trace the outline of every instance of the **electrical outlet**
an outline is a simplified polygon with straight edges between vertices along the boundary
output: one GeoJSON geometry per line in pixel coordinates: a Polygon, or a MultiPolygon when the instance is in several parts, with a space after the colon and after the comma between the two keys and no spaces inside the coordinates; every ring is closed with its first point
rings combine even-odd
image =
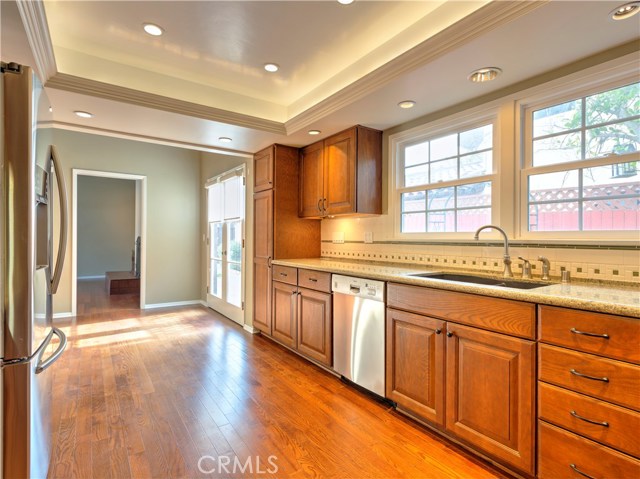
{"type": "Polygon", "coordinates": [[[373,232],[365,232],[364,235],[364,243],[373,243],[373,232]]]}
{"type": "Polygon", "coordinates": [[[343,244],[344,242],[344,232],[334,232],[332,238],[332,243],[337,244],[343,244]]]}

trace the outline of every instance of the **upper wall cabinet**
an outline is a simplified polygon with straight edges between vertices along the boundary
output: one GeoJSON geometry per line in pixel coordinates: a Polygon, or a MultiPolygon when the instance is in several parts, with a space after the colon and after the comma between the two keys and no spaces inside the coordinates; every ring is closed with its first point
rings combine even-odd
{"type": "Polygon", "coordinates": [[[382,214],[382,132],[357,125],[350,129],[308,146],[301,151],[300,174],[299,216],[309,218],[318,218],[329,216],[382,214]]]}

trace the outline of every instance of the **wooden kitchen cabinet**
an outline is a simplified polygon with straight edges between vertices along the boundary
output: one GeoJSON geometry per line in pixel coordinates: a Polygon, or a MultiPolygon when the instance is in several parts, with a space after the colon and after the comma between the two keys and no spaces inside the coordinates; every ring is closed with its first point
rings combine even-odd
{"type": "Polygon", "coordinates": [[[386,396],[393,401],[402,409],[414,412],[420,416],[440,426],[444,426],[444,336],[445,321],[387,308],[386,329],[387,354],[386,363],[386,396]]]}
{"type": "Polygon", "coordinates": [[[360,126],[356,126],[305,148],[301,151],[299,217],[316,218],[327,216],[382,214],[382,132],[360,126]]]}
{"type": "Polygon", "coordinates": [[[272,338],[284,345],[319,363],[330,367],[332,363],[332,305],[330,289],[330,274],[275,265],[272,290],[273,304],[273,319],[272,338]],[[292,278],[298,278],[298,284],[292,278]]]}
{"type": "Polygon", "coordinates": [[[447,322],[446,358],[446,429],[462,439],[505,463],[528,473],[534,473],[535,401],[535,343],[530,341],[447,322]]]}
{"type": "Polygon", "coordinates": [[[281,145],[272,145],[254,155],[254,247],[253,270],[254,275],[253,300],[254,304],[253,327],[268,335],[272,335],[272,260],[299,257],[320,257],[320,222],[304,220],[298,217],[299,149],[281,145]]]}

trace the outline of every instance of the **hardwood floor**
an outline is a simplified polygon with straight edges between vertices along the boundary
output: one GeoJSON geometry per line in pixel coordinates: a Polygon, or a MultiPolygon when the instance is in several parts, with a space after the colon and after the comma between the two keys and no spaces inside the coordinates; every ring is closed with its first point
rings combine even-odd
{"type": "Polygon", "coordinates": [[[393,410],[346,385],[338,379],[263,337],[251,335],[230,321],[203,307],[188,307],[146,311],[133,308],[105,308],[105,298],[94,297],[94,301],[84,298],[83,315],[56,324],[69,336],[69,347],[54,368],[54,434],[50,478],[288,477],[295,478],[489,478],[505,476],[400,415],[393,410]]]}

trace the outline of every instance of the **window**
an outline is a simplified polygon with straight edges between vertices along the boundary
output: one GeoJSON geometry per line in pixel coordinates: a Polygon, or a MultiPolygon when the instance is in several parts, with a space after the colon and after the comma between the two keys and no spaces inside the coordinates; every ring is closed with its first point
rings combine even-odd
{"type": "Polygon", "coordinates": [[[491,222],[493,197],[492,190],[494,175],[494,123],[489,120],[485,122],[451,131],[398,143],[397,190],[400,212],[400,234],[474,232],[478,227],[491,222]]]}
{"type": "Polygon", "coordinates": [[[613,231],[636,230],[640,229],[640,175],[637,168],[640,148],[640,83],[631,83],[558,103],[535,106],[527,109],[525,119],[526,138],[525,143],[525,162],[522,178],[526,201],[523,222],[527,232],[613,231]]]}

